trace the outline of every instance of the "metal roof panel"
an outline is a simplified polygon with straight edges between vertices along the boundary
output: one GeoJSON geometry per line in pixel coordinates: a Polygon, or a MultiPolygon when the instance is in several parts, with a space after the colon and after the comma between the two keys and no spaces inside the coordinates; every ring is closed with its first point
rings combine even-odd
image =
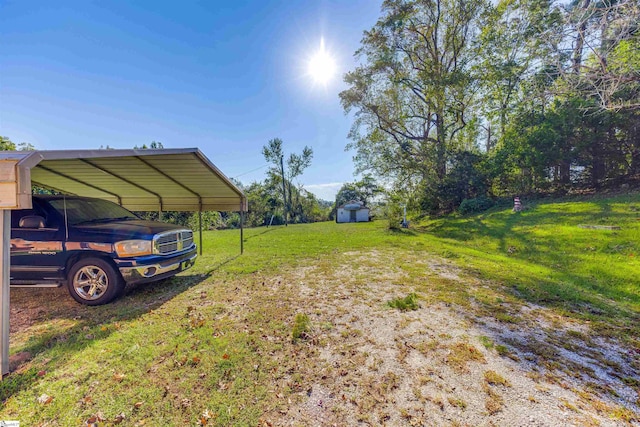
{"type": "Polygon", "coordinates": [[[236,211],[247,210],[246,196],[197,148],[178,149],[143,150],[53,150],[22,152],[0,152],[0,158],[18,159],[20,165],[31,169],[31,179],[34,184],[72,194],[101,198],[114,201],[131,210],[167,210],[188,211],[211,210],[236,211]]]}

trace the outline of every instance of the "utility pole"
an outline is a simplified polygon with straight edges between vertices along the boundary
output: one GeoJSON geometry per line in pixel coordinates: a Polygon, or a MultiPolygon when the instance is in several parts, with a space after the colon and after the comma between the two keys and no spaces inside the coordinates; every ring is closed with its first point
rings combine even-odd
{"type": "Polygon", "coordinates": [[[285,226],[288,226],[287,216],[288,214],[288,209],[286,193],[285,180],[284,170],[283,163],[283,155],[281,155],[280,158],[281,174],[282,178],[283,196],[284,206],[283,204],[284,214],[284,218],[285,226]]]}

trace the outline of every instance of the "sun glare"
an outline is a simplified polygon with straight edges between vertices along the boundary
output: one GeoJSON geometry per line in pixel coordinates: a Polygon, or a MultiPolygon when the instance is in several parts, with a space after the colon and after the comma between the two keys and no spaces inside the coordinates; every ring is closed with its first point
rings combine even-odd
{"type": "Polygon", "coordinates": [[[332,56],[325,50],[324,41],[322,38],[320,48],[311,58],[308,64],[308,72],[316,84],[317,83],[325,85],[329,82],[336,72],[336,65],[332,56]]]}

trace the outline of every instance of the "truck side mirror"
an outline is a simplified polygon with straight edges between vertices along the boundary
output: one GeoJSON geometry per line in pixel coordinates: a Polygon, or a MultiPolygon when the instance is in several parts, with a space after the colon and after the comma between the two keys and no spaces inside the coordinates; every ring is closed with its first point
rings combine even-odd
{"type": "Polygon", "coordinates": [[[21,218],[19,222],[19,227],[24,228],[37,229],[45,227],[45,220],[42,216],[34,215],[29,215],[21,218]]]}

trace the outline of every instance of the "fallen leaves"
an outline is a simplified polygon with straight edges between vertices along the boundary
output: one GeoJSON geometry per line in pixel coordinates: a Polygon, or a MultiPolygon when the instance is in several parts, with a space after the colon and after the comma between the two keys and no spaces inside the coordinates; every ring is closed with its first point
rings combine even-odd
{"type": "Polygon", "coordinates": [[[86,426],[89,427],[97,427],[98,425],[106,420],[102,414],[103,413],[97,413],[86,420],[86,426]]]}
{"type": "Polygon", "coordinates": [[[53,398],[53,397],[46,394],[42,394],[37,400],[39,404],[46,405],[52,402],[53,398]]]}
{"type": "Polygon", "coordinates": [[[210,419],[215,418],[213,413],[212,415],[208,409],[205,409],[201,415],[199,419],[199,424],[202,426],[208,425],[207,424],[210,419]]]}
{"type": "Polygon", "coordinates": [[[187,309],[187,316],[189,320],[189,325],[191,329],[195,329],[200,328],[204,326],[206,322],[206,318],[202,313],[195,311],[195,307],[189,306],[187,309]]]}

